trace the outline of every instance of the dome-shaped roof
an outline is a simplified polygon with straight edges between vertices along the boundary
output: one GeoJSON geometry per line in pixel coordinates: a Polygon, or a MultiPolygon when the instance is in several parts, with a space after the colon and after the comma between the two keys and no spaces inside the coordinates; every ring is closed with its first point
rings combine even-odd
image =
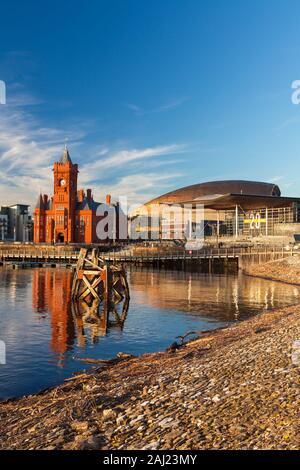
{"type": "Polygon", "coordinates": [[[202,183],[178,189],[168,193],[150,201],[148,204],[179,203],[190,202],[196,199],[204,196],[232,194],[240,195],[265,196],[281,196],[281,192],[278,186],[271,183],[257,182],[249,181],[230,180],[226,181],[219,181],[202,183]]]}

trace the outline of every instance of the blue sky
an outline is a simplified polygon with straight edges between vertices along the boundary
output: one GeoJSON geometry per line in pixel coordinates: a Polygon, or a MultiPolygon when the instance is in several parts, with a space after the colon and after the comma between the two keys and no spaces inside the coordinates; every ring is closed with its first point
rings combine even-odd
{"type": "Polygon", "coordinates": [[[80,165],[80,182],[85,187],[93,187],[96,200],[101,200],[108,191],[116,197],[123,195],[140,202],[178,187],[203,181],[238,178],[277,182],[285,195],[300,196],[298,177],[300,149],[300,107],[291,103],[291,83],[300,78],[300,2],[292,0],[261,0],[257,1],[223,0],[208,1],[192,0],[124,0],[56,1],[14,1],[1,3],[0,56],[0,79],[7,83],[7,105],[0,105],[0,204],[23,202],[33,203],[40,190],[52,192],[51,163],[59,158],[66,136],[72,158],[80,165]]]}

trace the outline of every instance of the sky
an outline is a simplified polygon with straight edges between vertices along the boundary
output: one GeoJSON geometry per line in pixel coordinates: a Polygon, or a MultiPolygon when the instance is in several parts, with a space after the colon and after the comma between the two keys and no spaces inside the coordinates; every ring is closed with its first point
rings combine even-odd
{"type": "Polygon", "coordinates": [[[0,205],[20,203],[35,204],[39,192],[52,193],[52,164],[60,158],[66,138],[72,160],[80,165],[79,186],[93,188],[95,200],[102,201],[108,192],[115,198],[127,196],[130,202],[142,203],[154,197],[177,188],[200,182],[229,179],[241,179],[273,182],[279,185],[284,195],[300,196],[298,172],[300,165],[300,106],[292,103],[292,83],[300,78],[300,2],[295,0],[214,0],[121,0],[57,1],[12,0],[0,3],[0,79],[6,82],[7,100],[5,105],[0,105],[0,205]]]}

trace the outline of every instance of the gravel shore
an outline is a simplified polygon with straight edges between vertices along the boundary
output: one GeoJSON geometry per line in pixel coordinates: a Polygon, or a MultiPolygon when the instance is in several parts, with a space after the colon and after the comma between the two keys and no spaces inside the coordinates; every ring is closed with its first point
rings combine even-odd
{"type": "Polygon", "coordinates": [[[206,334],[176,351],[145,355],[138,358],[125,359],[119,363],[99,368],[68,380],[60,386],[35,395],[0,404],[0,449],[176,449],[180,450],[205,449],[300,449],[300,420],[299,416],[300,398],[299,380],[300,364],[300,305],[261,314],[229,328],[206,334]]]}
{"type": "Polygon", "coordinates": [[[261,277],[266,279],[285,282],[291,284],[300,285],[300,258],[296,256],[291,257],[258,265],[251,265],[243,271],[246,273],[257,277],[261,277]]]}

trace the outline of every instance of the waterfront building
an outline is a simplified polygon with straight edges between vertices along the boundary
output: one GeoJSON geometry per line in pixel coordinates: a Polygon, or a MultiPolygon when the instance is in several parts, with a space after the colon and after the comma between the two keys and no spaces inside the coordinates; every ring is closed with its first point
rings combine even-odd
{"type": "Polygon", "coordinates": [[[53,167],[54,187],[52,197],[40,194],[34,211],[34,243],[69,243],[90,244],[119,239],[119,233],[118,229],[121,212],[118,204],[112,204],[110,195],[107,195],[105,204],[95,202],[90,188],[85,191],[82,189],[77,190],[77,182],[79,170],[77,164],[73,164],[66,146],[59,162],[55,162],[53,167]],[[107,214],[113,212],[113,224],[105,227],[105,237],[101,240],[97,235],[97,224],[107,216],[107,214]]]}
{"type": "Polygon", "coordinates": [[[202,183],[178,189],[149,201],[145,206],[135,212],[132,217],[132,222],[138,223],[140,232],[147,232],[147,236],[152,233],[159,234],[160,239],[192,238],[192,236],[209,236],[213,235],[222,236],[248,237],[286,235],[300,234],[300,198],[283,197],[279,188],[276,184],[262,182],[233,180],[202,183]],[[190,217],[178,217],[178,208],[190,211],[190,217]],[[202,209],[202,222],[200,223],[196,213],[202,209]]]}
{"type": "Polygon", "coordinates": [[[0,210],[0,241],[23,242],[28,242],[32,241],[33,235],[33,222],[30,214],[29,213],[29,205],[21,204],[16,204],[11,206],[2,206],[0,210]]]}

